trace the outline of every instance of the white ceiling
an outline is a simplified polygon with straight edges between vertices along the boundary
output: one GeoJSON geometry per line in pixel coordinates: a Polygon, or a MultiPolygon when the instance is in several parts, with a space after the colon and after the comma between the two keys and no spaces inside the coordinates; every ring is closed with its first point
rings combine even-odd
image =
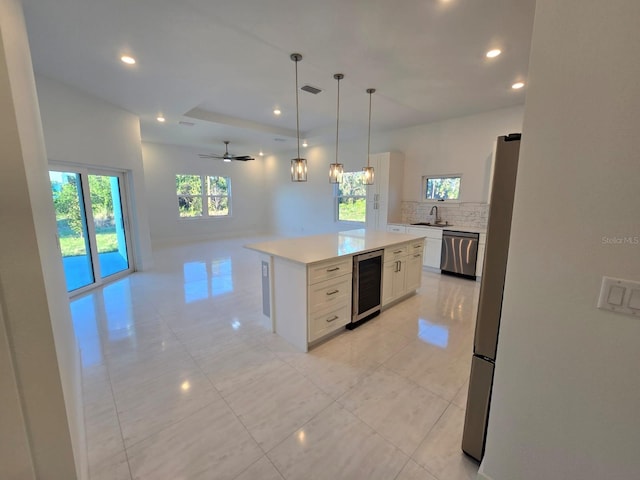
{"type": "Polygon", "coordinates": [[[509,87],[517,80],[526,80],[535,0],[222,0],[23,0],[35,71],[41,75],[60,80],[121,107],[140,116],[143,140],[200,147],[205,152],[224,152],[223,140],[231,140],[230,151],[235,154],[256,154],[261,149],[269,153],[295,148],[295,100],[293,51],[304,55],[298,66],[300,86],[308,83],[325,90],[316,96],[300,91],[300,134],[312,144],[335,139],[336,85],[333,73],[344,73],[341,83],[341,139],[366,134],[368,111],[367,87],[378,89],[373,96],[372,131],[399,128],[524,103],[525,89],[516,92],[509,87]],[[127,53],[139,60],[135,66],[127,67],[118,58],[127,53]],[[499,47],[504,53],[496,59],[485,59],[485,51],[499,47]],[[164,125],[154,120],[160,112],[168,119],[164,125]],[[179,126],[180,119],[196,123],[194,127],[179,126]],[[272,114],[276,105],[284,112],[278,118],[272,114]]]}

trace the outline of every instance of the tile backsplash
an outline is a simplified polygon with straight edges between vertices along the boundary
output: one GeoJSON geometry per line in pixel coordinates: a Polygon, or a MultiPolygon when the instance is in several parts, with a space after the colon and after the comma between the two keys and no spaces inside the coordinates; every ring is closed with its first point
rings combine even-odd
{"type": "MultiPolygon", "coordinates": [[[[485,228],[487,225],[489,209],[489,205],[485,203],[469,203],[441,204],[436,204],[441,221],[447,221],[450,225],[485,228]]],[[[416,202],[403,201],[401,205],[402,211],[402,222],[407,224],[420,222],[433,221],[433,217],[428,214],[435,203],[416,202]]]]}

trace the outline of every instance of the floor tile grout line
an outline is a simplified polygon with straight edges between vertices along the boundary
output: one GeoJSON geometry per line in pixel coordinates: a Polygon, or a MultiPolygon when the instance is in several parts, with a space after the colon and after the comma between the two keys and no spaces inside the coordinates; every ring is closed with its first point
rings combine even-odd
{"type": "MultiPolygon", "coordinates": [[[[463,386],[464,388],[464,383],[460,388],[456,390],[456,392],[451,400],[446,398],[440,394],[430,389],[429,388],[418,383],[413,379],[402,374],[392,367],[388,365],[382,364],[383,367],[389,370],[410,382],[416,386],[427,391],[428,392],[449,403],[453,401],[457,394],[463,386]]],[[[402,351],[410,346],[408,344],[402,351]]],[[[400,351],[398,354],[402,352],[400,351]]]]}
{"type": "Polygon", "coordinates": [[[184,417],[178,420],[171,422],[164,426],[160,429],[155,432],[145,436],[139,439],[127,446],[125,444],[125,450],[131,449],[133,448],[142,442],[147,440],[153,436],[159,434],[163,432],[169,428],[183,421],[208,408],[216,402],[216,400],[207,403],[202,406],[184,417]]]}
{"type": "MultiPolygon", "coordinates": [[[[332,400],[327,406],[323,408],[305,422],[293,432],[285,437],[284,439],[275,445],[264,454],[267,456],[283,443],[290,437],[297,432],[302,429],[319,415],[328,409],[333,405],[337,403],[337,401],[332,399],[332,400]]],[[[344,408],[342,406],[338,404],[340,408],[344,408]]],[[[269,457],[270,462],[272,457],[269,457]]],[[[282,475],[285,479],[284,475],[282,475]]]]}
{"type": "MultiPolygon", "coordinates": [[[[437,423],[442,417],[449,407],[452,402],[441,399],[446,402],[447,404],[440,414],[429,428],[424,436],[420,439],[412,453],[408,454],[397,445],[390,439],[376,428],[370,424],[356,413],[347,407],[342,404],[339,400],[346,395],[352,389],[350,389],[344,394],[336,401],[346,410],[352,414],[368,426],[377,433],[383,438],[395,447],[401,452],[406,455],[411,459],[413,455],[417,450],[429,434],[437,423]]],[[[419,385],[415,384],[413,385],[419,388],[424,388],[419,385]]]]}
{"type": "Polygon", "coordinates": [[[113,387],[113,384],[111,378],[111,374],[108,364],[106,367],[106,372],[108,377],[110,389],[116,416],[120,433],[120,436],[126,460],[130,478],[134,480],[126,444],[124,438],[120,417],[113,387]]]}
{"type": "MultiPolygon", "coordinates": [[[[127,455],[127,462],[128,460],[128,454],[127,450],[133,447],[143,441],[153,436],[162,432],[180,422],[203,410],[213,404],[215,400],[209,402],[187,415],[183,417],[170,422],[155,432],[145,435],[129,445],[125,442],[120,423],[117,402],[115,398],[115,394],[113,391],[113,387],[111,384],[113,400],[116,408],[116,415],[118,415],[118,420],[122,438],[123,446],[127,455]]],[[[180,340],[176,338],[177,342],[186,350],[189,357],[193,359],[180,340]]],[[[196,368],[200,371],[199,365],[194,361],[196,368]]],[[[207,376],[202,372],[201,372],[206,379],[211,383],[207,376]]],[[[218,394],[216,387],[215,386],[211,385],[218,394]]],[[[175,334],[172,329],[168,326],[174,336],[175,334]]],[[[110,375],[107,366],[107,373],[110,375]]],[[[158,378],[161,376],[157,376],[153,378],[158,378]]],[[[133,480],[133,474],[131,479],[133,480]]]]}
{"type": "Polygon", "coordinates": [[[409,456],[403,465],[398,472],[394,477],[392,480],[397,480],[410,461],[412,461],[412,458],[409,456]]]}
{"type": "Polygon", "coordinates": [[[367,378],[376,370],[383,364],[377,363],[373,368],[367,367],[364,375],[360,378],[352,385],[348,387],[346,391],[341,394],[336,398],[333,397],[330,392],[326,391],[322,386],[317,384],[311,376],[304,371],[298,368],[294,365],[289,363],[283,358],[280,359],[286,363],[297,371],[301,374],[315,386],[328,396],[337,401],[341,397],[347,392],[367,378]]]}
{"type": "MultiPolygon", "coordinates": [[[[220,398],[231,412],[249,436],[254,442],[259,449],[266,455],[266,453],[258,441],[254,437],[241,419],[236,413],[220,390],[218,389],[210,378],[204,371],[200,365],[195,359],[192,355],[190,351],[179,338],[178,340],[179,342],[187,352],[187,353],[203,376],[205,377],[212,387],[218,394],[220,398]]],[[[173,332],[171,326],[167,327],[173,332]]]]}
{"type": "Polygon", "coordinates": [[[453,402],[449,402],[449,403],[438,418],[431,427],[426,434],[418,444],[418,445],[414,451],[411,455],[410,458],[438,480],[439,480],[439,476],[437,475],[426,466],[420,463],[414,456],[417,451],[434,429],[435,427],[449,409],[452,403],[453,402]]]}
{"type": "MultiPolygon", "coordinates": [[[[337,404],[339,408],[345,411],[350,415],[351,415],[357,420],[361,422],[365,425],[381,438],[381,439],[403,455],[408,456],[407,461],[412,458],[406,454],[397,446],[380,433],[374,428],[355,414],[338,402],[338,400],[335,400],[326,407],[320,411],[300,427],[293,432],[293,434],[300,430],[319,415],[335,404],[337,404]]],[[[271,452],[281,444],[285,442],[291,435],[290,433],[282,442],[272,448],[267,454],[271,452]]],[[[402,469],[400,469],[398,473],[399,474],[402,469]]]]}

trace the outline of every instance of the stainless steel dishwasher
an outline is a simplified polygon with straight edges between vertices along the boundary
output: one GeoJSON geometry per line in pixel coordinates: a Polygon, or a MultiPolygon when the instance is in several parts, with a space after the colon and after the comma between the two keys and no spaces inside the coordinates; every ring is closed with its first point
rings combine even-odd
{"type": "Polygon", "coordinates": [[[475,233],[449,230],[443,230],[443,236],[440,268],[443,273],[449,273],[475,279],[479,234],[475,233]]]}

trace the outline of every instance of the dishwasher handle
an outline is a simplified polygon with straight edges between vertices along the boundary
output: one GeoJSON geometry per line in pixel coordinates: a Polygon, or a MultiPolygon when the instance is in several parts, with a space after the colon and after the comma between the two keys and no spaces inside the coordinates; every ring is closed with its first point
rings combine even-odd
{"type": "Polygon", "coordinates": [[[466,238],[479,239],[479,233],[458,231],[444,230],[443,233],[443,237],[461,237],[466,238]]]}

